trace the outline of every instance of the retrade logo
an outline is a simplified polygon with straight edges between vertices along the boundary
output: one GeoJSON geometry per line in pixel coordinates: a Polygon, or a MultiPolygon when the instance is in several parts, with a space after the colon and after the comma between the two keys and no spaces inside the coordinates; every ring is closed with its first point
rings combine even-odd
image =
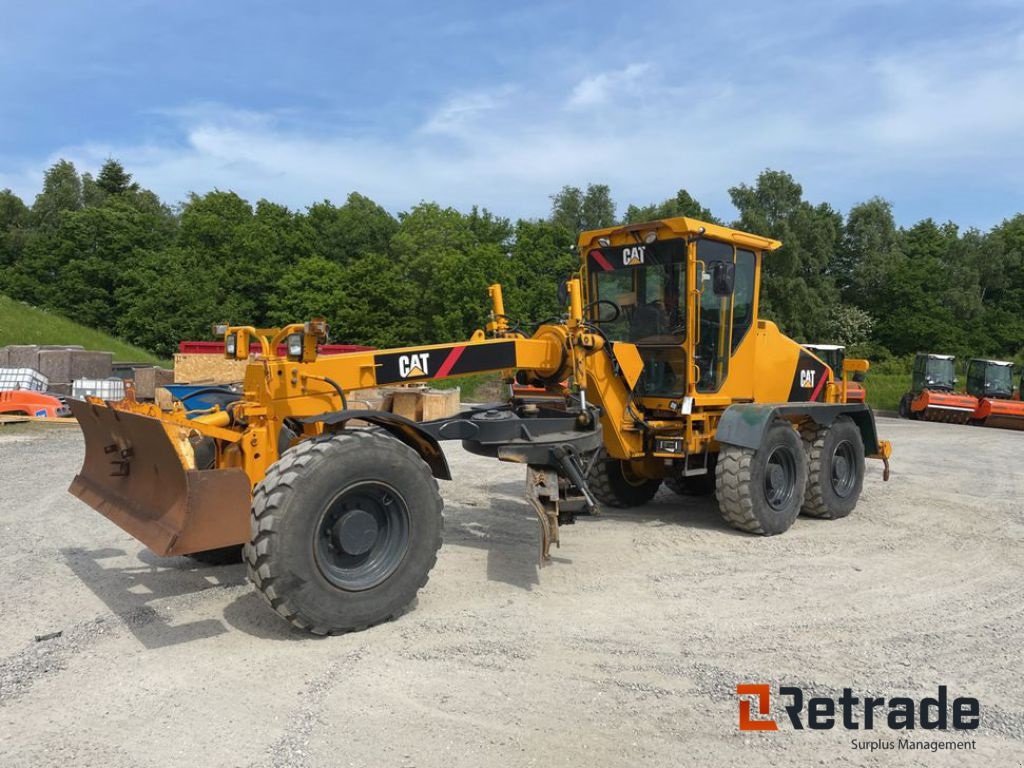
{"type": "MultiPolygon", "coordinates": [[[[927,730],[974,730],[980,726],[980,702],[974,697],[957,697],[950,701],[946,685],[939,685],[936,695],[922,698],[857,696],[850,688],[844,688],[840,697],[818,696],[807,697],[802,687],[780,686],[777,692],[790,725],[795,730],[828,730],[838,727],[848,730],[872,730],[876,727],[899,731],[919,728],[927,730]]],[[[784,720],[776,721],[772,715],[772,691],[768,684],[741,683],[735,687],[739,698],[739,731],[776,731],[784,720]]]]}
{"type": "Polygon", "coordinates": [[[739,703],[739,730],[744,731],[773,731],[778,730],[778,724],[770,717],[771,705],[771,696],[769,684],[737,684],[736,693],[741,696],[739,703]],[[754,719],[751,714],[751,702],[756,702],[759,719],[754,719]]]}

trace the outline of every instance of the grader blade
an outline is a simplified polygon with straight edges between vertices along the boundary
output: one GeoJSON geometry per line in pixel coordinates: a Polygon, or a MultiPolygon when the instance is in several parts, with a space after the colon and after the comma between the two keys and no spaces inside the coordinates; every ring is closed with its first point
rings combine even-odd
{"type": "Polygon", "coordinates": [[[196,470],[186,430],[177,424],[149,416],[87,402],[71,400],[69,404],[81,427],[85,441],[85,459],[81,470],[68,490],[160,556],[185,554],[239,544],[249,540],[250,486],[247,475],[240,469],[196,470]]]}

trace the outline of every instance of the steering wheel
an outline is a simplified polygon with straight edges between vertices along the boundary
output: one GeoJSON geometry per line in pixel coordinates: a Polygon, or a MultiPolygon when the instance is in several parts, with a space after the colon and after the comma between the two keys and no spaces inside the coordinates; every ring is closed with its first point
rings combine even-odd
{"type": "Polygon", "coordinates": [[[603,318],[599,316],[595,321],[598,323],[612,323],[619,319],[622,313],[622,309],[620,305],[613,301],[606,299],[600,299],[588,304],[583,308],[584,312],[592,308],[597,307],[603,304],[611,307],[615,313],[611,318],[603,318]]]}

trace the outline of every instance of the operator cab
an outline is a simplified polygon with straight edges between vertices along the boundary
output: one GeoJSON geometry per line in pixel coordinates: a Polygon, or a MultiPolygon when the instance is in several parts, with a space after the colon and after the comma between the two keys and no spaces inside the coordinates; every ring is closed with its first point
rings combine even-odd
{"type": "Polygon", "coordinates": [[[912,390],[915,395],[925,390],[952,392],[957,382],[955,374],[955,357],[951,355],[928,354],[918,353],[915,357],[912,372],[912,390]]]}
{"type": "Polygon", "coordinates": [[[967,378],[967,393],[979,398],[1011,399],[1013,395],[1013,362],[982,359],[971,359],[968,365],[967,378]]]}
{"type": "Polygon", "coordinates": [[[602,237],[587,252],[590,319],[612,343],[634,343],[644,366],[636,390],[644,396],[679,398],[686,393],[688,380],[687,346],[693,346],[697,392],[717,392],[728,375],[730,357],[754,324],[757,256],[754,250],[703,235],[701,227],[697,235],[657,236],[661,222],[626,227],[619,231],[630,234],[629,242],[613,245],[609,237],[602,237]],[[692,246],[694,259],[687,259],[692,246]]]}

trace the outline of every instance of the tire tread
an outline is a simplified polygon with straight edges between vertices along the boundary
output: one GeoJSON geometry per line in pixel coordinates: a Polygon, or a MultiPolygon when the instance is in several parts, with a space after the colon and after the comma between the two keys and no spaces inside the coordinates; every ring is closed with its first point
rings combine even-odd
{"type": "MultiPolygon", "coordinates": [[[[343,454],[350,450],[364,451],[371,446],[386,444],[387,450],[405,452],[415,459],[414,466],[429,479],[438,509],[444,506],[428,466],[416,452],[403,442],[373,430],[353,430],[309,439],[288,450],[267,472],[264,478],[254,489],[252,501],[252,540],[244,546],[244,557],[249,577],[259,593],[279,615],[294,626],[318,635],[340,634],[351,631],[358,631],[396,618],[406,610],[408,603],[376,620],[338,630],[312,624],[274,587],[281,575],[278,569],[276,541],[285,493],[300,484],[305,473],[316,467],[314,458],[335,453],[343,454]]],[[[438,550],[442,542],[443,519],[433,546],[433,557],[413,595],[427,584],[430,571],[436,563],[438,550]]]]}

